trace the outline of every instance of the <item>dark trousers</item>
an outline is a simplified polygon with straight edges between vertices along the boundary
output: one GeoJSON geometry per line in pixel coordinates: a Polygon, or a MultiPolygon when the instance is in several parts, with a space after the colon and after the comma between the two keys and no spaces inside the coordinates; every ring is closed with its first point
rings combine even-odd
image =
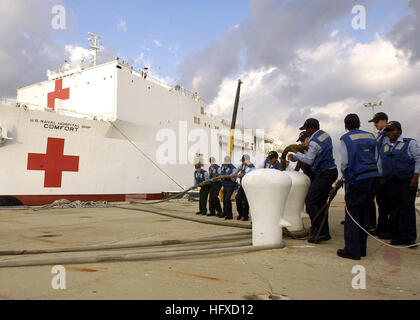
{"type": "MultiPolygon", "coordinates": [[[[316,236],[321,226],[322,221],[327,213],[325,209],[316,219],[314,219],[318,212],[326,203],[328,199],[329,193],[332,189],[332,185],[336,180],[338,176],[338,172],[336,168],[331,170],[327,170],[313,175],[313,179],[309,188],[308,193],[305,200],[306,210],[309,215],[311,219],[312,229],[312,235],[316,236]]],[[[328,218],[327,216],[324,225],[323,225],[319,235],[322,236],[329,236],[329,229],[328,218]]]]}
{"type": "Polygon", "coordinates": [[[390,233],[391,231],[391,224],[389,207],[388,202],[387,189],[387,185],[382,183],[379,187],[378,192],[376,196],[376,200],[378,208],[378,218],[377,229],[378,233],[390,233]]]}
{"type": "Polygon", "coordinates": [[[246,195],[244,190],[241,185],[238,191],[236,198],[236,205],[239,217],[249,218],[249,206],[246,195]]]}
{"type": "Polygon", "coordinates": [[[391,231],[393,239],[410,242],[415,241],[417,237],[416,228],[416,224],[415,203],[417,190],[413,190],[409,188],[410,180],[412,179],[393,179],[386,182],[387,193],[389,201],[391,231]]]}
{"type": "Polygon", "coordinates": [[[210,186],[208,185],[204,185],[206,186],[201,187],[199,195],[200,198],[199,203],[199,211],[203,214],[207,213],[207,200],[210,189],[210,186]]]}
{"type": "Polygon", "coordinates": [[[217,211],[217,213],[221,213],[222,211],[220,203],[218,196],[221,188],[221,182],[215,182],[211,184],[210,189],[209,209],[211,214],[215,214],[215,211],[217,211]]]}
{"type": "MultiPolygon", "coordinates": [[[[358,224],[359,224],[366,230],[370,227],[371,219],[371,209],[374,204],[374,200],[379,188],[379,178],[368,178],[355,182],[346,188],[345,201],[347,210],[358,224]]],[[[348,254],[359,257],[366,255],[367,241],[367,234],[357,226],[351,218],[346,213],[344,227],[345,250],[348,254]]]]}
{"type": "Polygon", "coordinates": [[[232,218],[232,206],[231,197],[234,191],[235,187],[234,185],[226,185],[228,186],[223,186],[223,211],[225,216],[229,218],[232,218]]]}

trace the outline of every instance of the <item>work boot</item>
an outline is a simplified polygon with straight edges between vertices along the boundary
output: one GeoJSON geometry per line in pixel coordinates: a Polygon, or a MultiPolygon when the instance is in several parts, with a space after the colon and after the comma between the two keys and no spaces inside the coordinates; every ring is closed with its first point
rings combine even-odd
{"type": "Polygon", "coordinates": [[[249,221],[249,217],[243,217],[242,221],[249,221]]]}
{"type": "Polygon", "coordinates": [[[391,241],[391,245],[400,246],[411,246],[410,249],[414,249],[418,247],[416,246],[418,245],[414,246],[416,244],[415,241],[403,240],[398,239],[394,239],[391,241]]]}
{"type": "Polygon", "coordinates": [[[226,215],[225,220],[231,220],[234,218],[231,216],[227,216],[226,215]]]}
{"type": "Polygon", "coordinates": [[[216,216],[216,214],[214,212],[212,213],[207,214],[207,216],[216,216]]]}
{"type": "Polygon", "coordinates": [[[377,235],[377,229],[372,227],[373,228],[368,228],[367,231],[372,235],[377,235]]]}
{"type": "Polygon", "coordinates": [[[199,212],[196,212],[196,215],[201,215],[203,213],[199,212]]]}
{"type": "Polygon", "coordinates": [[[320,235],[317,240],[315,240],[315,236],[313,236],[307,240],[310,243],[319,243],[323,241],[327,241],[331,239],[331,236],[329,235],[320,235]]]}
{"type": "Polygon", "coordinates": [[[360,260],[360,257],[351,255],[347,253],[345,249],[338,249],[337,251],[337,255],[343,258],[345,258],[355,260],[360,260]]]}
{"type": "Polygon", "coordinates": [[[241,220],[242,219],[242,215],[238,215],[237,220],[241,220]]]}
{"type": "Polygon", "coordinates": [[[388,232],[382,232],[384,233],[379,233],[378,236],[378,238],[385,240],[391,240],[392,238],[392,234],[388,232]]]}

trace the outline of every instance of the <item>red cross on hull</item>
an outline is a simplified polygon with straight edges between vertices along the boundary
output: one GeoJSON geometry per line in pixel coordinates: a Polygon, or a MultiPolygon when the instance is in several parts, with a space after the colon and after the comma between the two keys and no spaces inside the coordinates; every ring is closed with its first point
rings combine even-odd
{"type": "Polygon", "coordinates": [[[46,154],[28,153],[28,159],[27,170],[40,170],[45,171],[44,184],[44,188],[61,188],[62,184],[62,172],[79,172],[79,156],[64,156],[64,139],[52,138],[48,138],[46,154]]]}
{"type": "Polygon", "coordinates": [[[55,110],[55,100],[57,99],[64,100],[68,100],[70,96],[70,88],[67,88],[63,89],[62,86],[63,79],[60,79],[55,81],[55,91],[50,93],[48,93],[48,107],[52,109],[53,110],[55,110]]]}

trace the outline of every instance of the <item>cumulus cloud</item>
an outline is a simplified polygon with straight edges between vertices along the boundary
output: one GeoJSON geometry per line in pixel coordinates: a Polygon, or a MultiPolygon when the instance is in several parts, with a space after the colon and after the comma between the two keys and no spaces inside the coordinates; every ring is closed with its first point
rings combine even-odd
{"type": "MultiPolygon", "coordinates": [[[[83,58],[88,66],[92,59],[92,54],[86,49],[77,45],[66,45],[54,40],[55,36],[71,36],[71,28],[74,18],[72,12],[66,11],[67,30],[56,30],[52,28],[52,20],[54,16],[52,12],[53,6],[62,5],[62,0],[45,0],[41,1],[27,0],[0,0],[0,97],[7,97],[12,98],[16,97],[16,88],[38,82],[46,79],[46,69],[59,69],[67,59],[71,66],[79,66],[83,58]]],[[[117,54],[117,48],[107,48],[98,54],[98,63],[102,63],[113,59],[117,54]]]]}
{"type": "Polygon", "coordinates": [[[251,17],[225,31],[213,44],[201,51],[188,55],[178,67],[181,82],[199,92],[207,100],[211,101],[217,93],[218,87],[226,77],[232,77],[243,69],[247,70],[255,68],[277,66],[290,73],[295,73],[297,67],[295,63],[297,49],[305,47],[313,47],[323,42],[329,35],[330,31],[328,26],[338,19],[351,12],[353,3],[344,1],[326,0],[298,0],[294,1],[276,0],[251,0],[250,5],[251,17]]]}
{"type": "Polygon", "coordinates": [[[1,0],[0,6],[0,96],[12,97],[16,96],[16,87],[26,85],[41,80],[39,75],[45,75],[45,69],[53,67],[57,67],[64,62],[65,50],[63,46],[54,43],[50,40],[54,32],[64,32],[54,30],[51,26],[51,21],[53,16],[51,12],[54,6],[62,3],[62,0],[51,0],[39,1],[23,0],[19,1],[11,0],[1,0]]]}
{"type": "Polygon", "coordinates": [[[393,27],[388,36],[395,46],[403,50],[405,54],[410,55],[410,62],[412,63],[416,62],[420,60],[420,40],[419,36],[420,32],[420,1],[416,0],[410,0],[408,4],[408,9],[410,9],[411,13],[400,21],[400,22],[393,27]]]}
{"type": "Polygon", "coordinates": [[[122,32],[127,32],[127,22],[120,17],[119,16],[119,21],[117,26],[119,30],[124,31],[122,32]]]}
{"type": "Polygon", "coordinates": [[[420,63],[417,63],[386,35],[377,35],[371,42],[361,43],[335,29],[332,22],[350,14],[353,3],[342,1],[282,1],[267,0],[250,2],[252,16],[235,28],[227,30],[210,46],[204,50],[186,57],[178,70],[185,82],[207,99],[209,112],[230,119],[236,90],[236,76],[243,80],[240,104],[244,106],[244,118],[246,126],[263,129],[286,145],[296,142],[298,129],[308,117],[319,118],[322,128],[333,136],[336,152],[340,137],[344,132],[343,118],[349,113],[357,113],[361,119],[363,129],[372,131],[372,125],[367,122],[372,118],[371,110],[364,107],[364,103],[382,100],[385,104],[380,108],[393,119],[401,121],[404,127],[404,135],[420,139],[416,123],[420,109],[420,95],[417,86],[420,80],[420,63]]]}
{"type": "Polygon", "coordinates": [[[155,39],[154,38],[153,43],[158,47],[162,47],[162,43],[159,41],[161,40],[155,39]]]}

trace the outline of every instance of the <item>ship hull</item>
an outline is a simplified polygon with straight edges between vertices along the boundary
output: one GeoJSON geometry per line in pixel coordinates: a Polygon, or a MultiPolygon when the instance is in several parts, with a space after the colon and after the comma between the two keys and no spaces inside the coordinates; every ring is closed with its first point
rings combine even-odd
{"type": "MultiPolygon", "coordinates": [[[[12,136],[12,140],[4,140],[0,147],[0,195],[12,195],[26,205],[42,205],[64,198],[70,200],[119,202],[123,201],[159,199],[164,191],[180,191],[193,185],[194,167],[190,159],[183,164],[178,162],[179,158],[192,158],[191,148],[187,155],[177,155],[176,163],[161,163],[157,156],[164,143],[168,146],[168,141],[157,141],[161,127],[155,127],[119,120],[113,122],[82,119],[63,115],[53,112],[46,112],[6,106],[0,106],[1,123],[7,124],[8,136],[12,136]]],[[[226,153],[226,145],[219,145],[217,152],[220,158],[226,153]]],[[[242,153],[239,147],[235,153],[242,153]]],[[[192,146],[187,144],[186,150],[192,146]]],[[[175,126],[171,132],[176,132],[175,126]]]]}

